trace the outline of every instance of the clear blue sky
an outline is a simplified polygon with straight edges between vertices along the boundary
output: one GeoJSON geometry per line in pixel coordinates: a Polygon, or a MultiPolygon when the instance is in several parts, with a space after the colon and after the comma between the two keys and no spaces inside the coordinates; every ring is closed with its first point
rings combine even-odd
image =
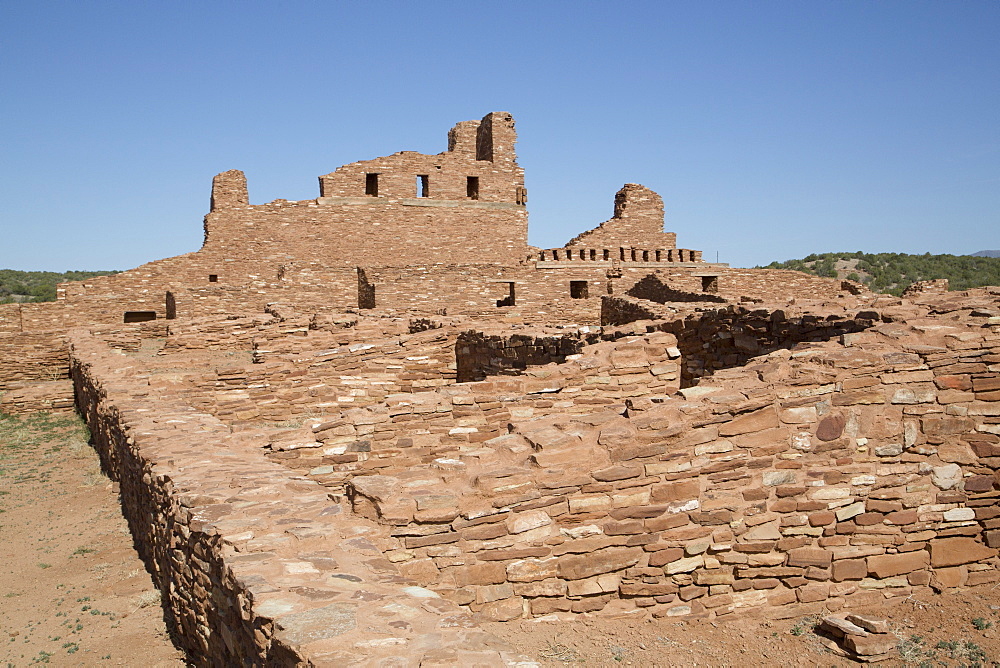
{"type": "Polygon", "coordinates": [[[614,192],[628,181],[659,191],[680,247],[702,249],[706,258],[746,267],[830,250],[967,253],[1000,247],[1000,1],[546,2],[61,2],[6,0],[0,10],[0,268],[35,270],[122,269],[200,248],[213,174],[238,167],[247,173],[252,203],[317,197],[317,177],[346,163],[405,150],[440,153],[452,124],[503,109],[515,114],[530,200],[531,243],[554,247],[611,216],[614,192]]]}

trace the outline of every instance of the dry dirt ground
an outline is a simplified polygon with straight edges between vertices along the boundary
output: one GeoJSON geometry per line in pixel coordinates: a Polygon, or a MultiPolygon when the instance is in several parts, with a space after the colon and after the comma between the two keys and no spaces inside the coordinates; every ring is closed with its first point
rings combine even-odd
{"type": "Polygon", "coordinates": [[[79,418],[38,413],[23,419],[0,414],[0,630],[0,666],[17,667],[44,664],[63,666],[137,666],[166,667],[185,666],[182,655],[168,639],[157,592],[135,551],[112,484],[101,472],[96,453],[87,444],[86,429],[79,418]]]}
{"type": "MultiPolygon", "coordinates": [[[[0,603],[0,667],[40,665],[182,667],[184,660],[168,639],[156,591],[134,550],[111,482],[101,474],[96,454],[86,443],[86,429],[77,418],[36,414],[25,419],[0,415],[0,603]]],[[[634,620],[596,617],[557,622],[534,620],[487,624],[487,629],[546,666],[851,666],[852,662],[831,652],[812,630],[815,617],[772,620],[746,613],[721,621],[634,620]]],[[[886,606],[861,608],[857,610],[890,620],[898,640],[898,657],[879,665],[940,666],[1000,666],[1000,587],[987,586],[939,595],[924,595],[886,606]]]]}
{"type": "MultiPolygon", "coordinates": [[[[705,620],[680,621],[668,619],[640,620],[583,618],[570,622],[523,621],[486,624],[488,630],[546,666],[586,665],[591,666],[802,666],[847,667],[859,664],[832,652],[825,644],[830,642],[812,631],[819,617],[805,617],[772,621],[750,612],[712,622],[705,620]]],[[[890,621],[897,643],[896,655],[875,666],[1000,666],[1000,589],[990,585],[938,595],[924,595],[888,605],[860,607],[852,610],[890,621]]]]}

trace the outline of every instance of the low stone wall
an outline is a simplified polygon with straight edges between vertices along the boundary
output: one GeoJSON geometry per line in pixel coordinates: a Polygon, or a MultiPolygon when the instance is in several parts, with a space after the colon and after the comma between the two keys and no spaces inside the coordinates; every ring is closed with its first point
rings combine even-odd
{"type": "Polygon", "coordinates": [[[73,383],[68,379],[51,381],[38,381],[27,383],[20,387],[9,385],[7,390],[0,394],[0,413],[13,415],[26,414],[39,411],[72,413],[74,409],[73,383]]]}
{"type": "Polygon", "coordinates": [[[353,477],[347,488],[357,513],[384,523],[399,542],[387,555],[405,573],[489,620],[565,612],[648,610],[655,616],[719,616],[747,607],[767,607],[774,616],[792,616],[908,596],[927,587],[942,589],[1000,581],[1000,334],[977,321],[962,327],[913,316],[907,323],[878,323],[871,331],[792,351],[780,350],[737,371],[723,372],[674,398],[637,398],[626,411],[512,420],[511,432],[485,442],[479,450],[420,467],[383,468],[378,475],[353,477]]]}
{"type": "Polygon", "coordinates": [[[742,305],[730,305],[719,308],[701,308],[693,312],[678,312],[677,308],[629,297],[605,297],[602,301],[602,324],[618,326],[645,320],[657,320],[661,322],[647,324],[647,328],[674,333],[683,357],[682,382],[685,387],[718,370],[740,366],[756,356],[805,342],[820,342],[863,331],[882,321],[884,316],[877,311],[866,309],[848,311],[838,306],[816,305],[810,312],[798,313],[772,307],[750,309],[742,305]]]}
{"type": "MultiPolygon", "coordinates": [[[[579,354],[586,340],[577,333],[559,336],[497,335],[492,336],[470,330],[459,335],[456,344],[457,382],[481,381],[488,376],[517,375],[529,366],[564,362],[569,355],[579,354]]],[[[591,343],[599,337],[595,335],[591,337],[591,343]]]]}
{"type": "Polygon", "coordinates": [[[3,371],[0,377],[0,391],[21,386],[26,382],[55,380],[68,377],[68,359],[66,339],[64,335],[51,332],[44,333],[32,332],[0,333],[0,367],[3,371]]]}
{"type": "Polygon", "coordinates": [[[913,283],[905,289],[901,295],[905,298],[914,298],[924,295],[946,294],[950,288],[948,279],[934,279],[936,280],[917,281],[913,283]]]}
{"type": "Polygon", "coordinates": [[[605,326],[619,326],[643,320],[654,320],[666,317],[670,314],[669,310],[661,305],[636,298],[613,296],[603,296],[601,310],[601,324],[605,326]]]}
{"type": "Polygon", "coordinates": [[[416,665],[473,663],[510,666],[520,659],[473,625],[454,605],[400,577],[378,548],[380,528],[350,516],[317,484],[288,476],[288,470],[265,460],[259,450],[243,448],[224,423],[151,390],[136,367],[87,334],[73,334],[72,369],[79,411],[85,416],[105,469],[120,485],[123,510],[139,550],[162,592],[167,620],[193,665],[346,665],[364,661],[377,665],[416,665]]]}
{"type": "Polygon", "coordinates": [[[462,458],[481,449],[483,442],[506,433],[511,420],[525,420],[551,413],[584,414],[602,409],[622,411],[630,398],[670,395],[679,389],[679,354],[674,336],[656,332],[615,342],[602,342],[588,347],[565,363],[528,368],[522,376],[493,377],[485,381],[444,386],[433,391],[395,394],[365,408],[346,409],[327,418],[309,419],[305,427],[276,434],[269,443],[270,457],[340,493],[349,479],[381,470],[428,465],[443,458],[462,458]]]}

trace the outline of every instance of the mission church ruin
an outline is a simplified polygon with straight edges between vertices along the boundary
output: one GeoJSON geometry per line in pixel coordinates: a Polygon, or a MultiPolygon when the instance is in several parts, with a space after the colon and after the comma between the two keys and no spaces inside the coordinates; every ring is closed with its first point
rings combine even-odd
{"type": "Polygon", "coordinates": [[[511,114],[494,112],[451,128],[446,151],[432,156],[407,151],[346,165],[320,177],[318,198],[251,205],[244,173],[230,170],[214,177],[202,249],[111,276],[61,285],[56,303],[0,305],[0,411],[76,410],[86,418],[106,470],[121,485],[122,505],[138,547],[161,589],[167,618],[194,664],[345,665],[398,660],[403,665],[514,665],[523,658],[476,623],[541,616],[719,617],[757,608],[779,617],[841,610],[931,590],[1000,582],[1000,328],[997,288],[951,293],[939,284],[920,285],[901,299],[871,293],[861,284],[780,270],[729,268],[676,245],[676,234],[664,232],[663,201],[652,189],[628,183],[615,195],[613,217],[555,249],[528,245],[527,193],[514,150],[516,135],[511,114]]]}

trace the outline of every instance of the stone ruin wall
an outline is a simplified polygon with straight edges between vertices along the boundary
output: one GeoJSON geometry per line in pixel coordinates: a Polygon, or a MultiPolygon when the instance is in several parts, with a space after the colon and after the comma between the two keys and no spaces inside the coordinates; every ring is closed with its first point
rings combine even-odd
{"type": "Polygon", "coordinates": [[[403,572],[490,620],[568,611],[651,609],[655,616],[725,614],[746,606],[790,606],[786,616],[907,596],[922,587],[946,588],[998,581],[1000,454],[1000,389],[994,369],[1000,360],[1000,340],[995,330],[908,326],[895,323],[875,325],[870,333],[845,335],[846,346],[830,342],[796,352],[781,351],[683,392],[684,398],[634,396],[624,417],[616,409],[603,413],[511,421],[510,432],[482,443],[482,449],[426,467],[383,468],[377,476],[354,477],[347,485],[357,511],[383,522],[398,542],[386,554],[403,572]],[[909,346],[877,345],[915,331],[932,335],[911,337],[909,346]]]}
{"type": "MultiPolygon", "coordinates": [[[[796,352],[778,351],[745,369],[717,372],[679,399],[667,398],[677,387],[652,390],[633,373],[649,374],[654,363],[627,338],[601,343],[614,358],[607,371],[565,363],[526,369],[526,376],[396,395],[308,426],[270,442],[271,458],[339,493],[346,485],[360,512],[388,526],[383,549],[404,573],[488,618],[600,609],[609,605],[652,609],[659,614],[723,614],[739,607],[820,604],[829,608],[910,593],[914,587],[986,582],[995,576],[994,470],[997,416],[994,367],[1000,356],[993,330],[922,324],[889,307],[875,317],[857,313],[871,331],[840,334],[846,346],[830,341],[796,352]],[[616,367],[627,384],[621,393],[574,394],[570,389],[613,380],[616,367]],[[516,569],[541,567],[546,576],[534,581],[516,569]],[[584,462],[583,470],[547,477],[575,462],[584,462]]],[[[836,323],[837,319],[793,320],[795,327],[811,324],[836,323]]],[[[753,312],[735,310],[754,324],[753,312]]]]}
{"type": "Polygon", "coordinates": [[[879,312],[869,309],[852,309],[824,304],[819,316],[808,306],[804,309],[792,307],[747,308],[743,305],[704,305],[686,313],[678,310],[679,304],[666,306],[635,298],[605,297],[602,304],[602,324],[608,326],[624,325],[639,321],[650,321],[646,326],[652,330],[667,331],[675,334],[684,362],[682,368],[682,387],[688,387],[697,383],[699,378],[712,375],[718,370],[743,366],[754,357],[781,349],[787,349],[804,342],[821,342],[866,330],[884,318],[879,312]]]}
{"type": "Polygon", "coordinates": [[[676,249],[676,234],[663,232],[664,210],[662,198],[655,192],[641,185],[629,183],[616,193],[613,217],[598,226],[575,237],[566,244],[565,248],[577,248],[581,247],[604,248],[618,247],[648,249],[676,249]]]}
{"type": "Polygon", "coordinates": [[[407,152],[345,166],[322,177],[316,200],[250,205],[244,174],[234,170],[215,177],[202,250],[111,276],[61,286],[58,303],[0,306],[3,411],[68,410],[75,395],[106,469],[121,485],[124,513],[162,592],[167,618],[199,666],[231,663],[341,665],[354,661],[423,661],[421,665],[506,664],[520,660],[478,629],[475,622],[568,613],[714,617],[754,606],[783,618],[1000,579],[1000,384],[1000,316],[995,291],[948,292],[939,282],[916,287],[911,301],[875,296],[858,284],[778,270],[744,270],[708,263],[663,231],[663,202],[655,192],[631,183],[618,192],[613,218],[559,248],[528,254],[523,174],[515,162],[513,118],[498,112],[453,127],[446,152],[433,156],[407,152]],[[123,324],[125,311],[153,311],[153,321],[123,324]]]}
{"type": "Polygon", "coordinates": [[[274,263],[280,256],[329,264],[365,262],[374,265],[393,265],[498,263],[514,265],[527,254],[527,218],[523,171],[516,163],[514,122],[510,114],[495,111],[479,121],[461,123],[449,133],[449,150],[433,156],[408,151],[373,160],[352,163],[320,178],[320,195],[317,199],[294,202],[279,200],[263,205],[249,205],[242,173],[233,171],[219,175],[214,183],[213,210],[206,218],[205,251],[228,257],[270,258],[274,263]]]}
{"type": "MultiPolygon", "coordinates": [[[[233,480],[289,484],[315,484],[336,497],[346,489],[356,512],[372,520],[368,541],[394,572],[485,619],[608,610],[713,616],[760,605],[781,616],[883,600],[932,585],[939,588],[996,581],[998,427],[996,373],[1000,352],[994,329],[920,320],[896,299],[868,320],[871,329],[791,352],[783,349],[738,371],[720,371],[675,398],[683,359],[671,325],[633,323],[561,363],[527,367],[524,375],[459,385],[446,381],[422,391],[371,397],[371,402],[266,440],[243,427],[262,415],[239,415],[230,404],[192,411],[183,380],[130,367],[91,337],[79,335],[74,365],[78,398],[100,385],[110,398],[81,400],[99,434],[95,438],[114,471],[142,467],[125,499],[151,488],[154,499],[125,504],[184,516],[183,504],[158,492],[151,469],[125,450],[161,461],[195,450],[199,459],[184,467],[201,494],[225,487],[227,497],[208,500],[211,525],[225,528],[219,541],[167,515],[163,527],[187,526],[188,547],[178,538],[146,536],[142,543],[176,545],[172,564],[159,563],[177,616],[186,616],[195,653],[218,660],[237,655],[305,656],[304,651],[280,632],[317,621],[342,633],[345,610],[339,593],[324,601],[301,599],[298,568],[323,573],[329,556],[257,557],[256,535],[270,531],[253,506],[239,519],[229,514],[233,480]],[[229,573],[241,572],[243,551],[267,583],[239,622],[219,597],[228,597],[246,611],[249,590],[229,573]],[[218,451],[206,458],[204,435],[215,420],[222,420],[218,451]],[[654,386],[657,365],[673,360],[673,385],[654,386]],[[203,481],[197,463],[231,477],[203,481]],[[269,605],[273,586],[282,602],[269,605]],[[190,422],[197,438],[182,436],[190,422]]],[[[389,359],[366,366],[408,337],[428,337],[412,350],[447,350],[461,321],[366,323],[364,318],[282,319],[276,310],[269,318],[223,319],[216,331],[240,332],[231,350],[257,340],[258,369],[275,363],[274,378],[290,378],[308,356],[318,363],[345,355],[335,377],[365,380],[369,372],[384,373],[389,359]],[[316,349],[360,334],[391,338],[381,352],[367,344],[338,353],[316,349]]],[[[703,344],[714,350],[719,330],[744,317],[752,329],[776,321],[767,310],[726,307],[691,314],[706,321],[703,344]]],[[[261,380],[218,366],[215,380],[239,391],[261,380]]],[[[370,646],[338,639],[323,648],[370,653],[370,646]]],[[[832,313],[791,323],[844,326],[832,313]]],[[[308,370],[299,376],[303,388],[316,385],[308,370]]],[[[140,323],[150,337],[164,334],[151,323],[140,323]]],[[[309,501],[294,521],[311,520],[309,501]]],[[[426,633],[442,633],[432,619],[426,633]]],[[[302,408],[316,400],[303,392],[302,408]]],[[[361,519],[341,514],[354,528],[361,519]]]]}
{"type": "Polygon", "coordinates": [[[163,594],[165,618],[194,665],[343,665],[360,660],[449,665],[464,663],[507,666],[519,659],[474,625],[465,613],[433,592],[405,581],[366,536],[376,530],[357,517],[345,517],[340,506],[316,483],[289,478],[286,468],[267,462],[257,450],[239,448],[225,423],[156,395],[101,343],[82,333],[74,338],[72,366],[79,410],[85,415],[105,469],[120,485],[123,509],[141,553],[163,594]]]}

